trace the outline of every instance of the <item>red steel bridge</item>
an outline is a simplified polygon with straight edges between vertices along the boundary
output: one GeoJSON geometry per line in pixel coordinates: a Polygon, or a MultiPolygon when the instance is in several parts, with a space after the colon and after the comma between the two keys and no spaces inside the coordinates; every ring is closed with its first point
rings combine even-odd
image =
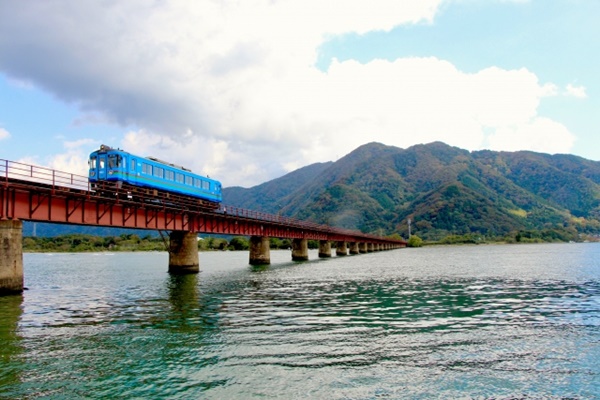
{"type": "MultiPolygon", "coordinates": [[[[251,236],[250,264],[266,264],[270,262],[268,251],[268,239],[272,237],[292,239],[292,258],[296,260],[308,259],[306,240],[319,240],[321,244],[319,251],[319,257],[331,256],[331,242],[336,245],[336,255],[345,255],[349,244],[351,254],[355,254],[406,247],[406,242],[364,233],[307,222],[288,217],[247,210],[231,206],[221,205],[216,209],[207,209],[195,198],[143,188],[123,188],[116,185],[92,187],[87,177],[7,160],[0,159],[0,225],[14,227],[16,221],[32,221],[69,224],[170,231],[170,267],[191,267],[191,272],[197,272],[197,262],[189,259],[177,260],[182,254],[195,252],[197,257],[197,233],[251,236]]],[[[0,243],[5,254],[0,256],[0,290],[2,285],[2,264],[10,264],[11,260],[3,260],[12,245],[4,239],[4,244],[0,243]]],[[[6,240],[16,233],[8,228],[9,232],[0,229],[6,240]]],[[[22,253],[19,241],[15,250],[22,253]]]]}

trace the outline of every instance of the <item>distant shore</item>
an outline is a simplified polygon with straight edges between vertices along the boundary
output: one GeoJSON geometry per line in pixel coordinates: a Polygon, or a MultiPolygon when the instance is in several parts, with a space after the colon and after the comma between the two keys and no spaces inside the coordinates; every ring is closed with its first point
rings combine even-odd
{"type": "MultiPolygon", "coordinates": [[[[23,237],[23,252],[28,253],[66,253],[107,252],[168,251],[168,238],[147,236],[141,237],[134,234],[126,234],[118,236],[109,236],[105,237],[80,234],[72,234],[53,237],[23,237]]],[[[540,243],[599,242],[600,238],[596,236],[584,236],[577,238],[579,240],[561,239],[548,236],[530,237],[521,236],[518,241],[514,236],[492,238],[472,234],[468,235],[452,235],[436,241],[421,240],[417,235],[413,235],[408,241],[409,247],[461,245],[488,245],[540,243]]],[[[213,237],[199,238],[198,245],[199,251],[248,250],[249,246],[248,238],[244,237],[223,238],[213,237]]],[[[287,249],[291,248],[290,240],[271,238],[271,249],[287,249]]],[[[309,241],[309,248],[318,248],[318,241],[309,241]]]]}

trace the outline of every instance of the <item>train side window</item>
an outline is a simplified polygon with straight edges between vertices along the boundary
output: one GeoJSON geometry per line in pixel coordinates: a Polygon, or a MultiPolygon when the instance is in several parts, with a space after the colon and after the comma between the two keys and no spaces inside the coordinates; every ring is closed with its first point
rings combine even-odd
{"type": "Polygon", "coordinates": [[[142,165],[142,169],[143,173],[150,175],[152,174],[152,166],[148,164],[144,163],[142,165]]]}
{"type": "Polygon", "coordinates": [[[173,181],[174,179],[174,172],[169,170],[165,170],[165,179],[173,181]]]}
{"type": "Polygon", "coordinates": [[[136,169],[136,163],[135,159],[131,159],[131,171],[135,171],[136,169]]]}
{"type": "Polygon", "coordinates": [[[193,177],[189,176],[186,175],[185,177],[186,185],[193,186],[193,177]]]}
{"type": "Polygon", "coordinates": [[[194,178],[194,187],[200,188],[202,184],[202,181],[200,179],[194,178]]]}
{"type": "Polygon", "coordinates": [[[206,181],[203,181],[202,184],[203,184],[202,188],[205,190],[209,190],[210,188],[210,182],[206,181]]]}
{"type": "Polygon", "coordinates": [[[163,178],[163,168],[159,167],[154,167],[154,176],[158,177],[163,178]]]}
{"type": "Polygon", "coordinates": [[[184,182],[184,178],[183,174],[179,173],[176,173],[176,180],[178,183],[182,183],[184,182]]]}

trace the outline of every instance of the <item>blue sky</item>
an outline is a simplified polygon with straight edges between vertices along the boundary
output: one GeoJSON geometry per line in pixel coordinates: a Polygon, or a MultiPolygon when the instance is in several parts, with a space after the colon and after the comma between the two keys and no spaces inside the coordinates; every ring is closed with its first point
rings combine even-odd
{"type": "Polygon", "coordinates": [[[87,155],[103,143],[135,153],[165,159],[222,180],[225,186],[258,184],[310,163],[335,160],[363,144],[375,141],[404,148],[437,140],[466,149],[521,150],[573,154],[600,161],[600,43],[600,2],[592,0],[513,1],[505,0],[335,1],[297,0],[197,1],[112,1],[90,4],[57,0],[50,2],[18,2],[0,0],[0,158],[32,163],[84,174],[87,155]]]}

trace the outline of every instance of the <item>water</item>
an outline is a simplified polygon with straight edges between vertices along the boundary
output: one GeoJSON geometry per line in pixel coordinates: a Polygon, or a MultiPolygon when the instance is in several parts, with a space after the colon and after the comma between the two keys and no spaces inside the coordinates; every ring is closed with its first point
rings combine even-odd
{"type": "Polygon", "coordinates": [[[201,274],[194,276],[168,276],[166,253],[74,254],[24,254],[27,291],[21,296],[0,297],[0,398],[183,398],[295,398],[360,399],[395,398],[600,398],[600,244],[537,245],[474,246],[407,249],[320,260],[313,251],[309,262],[291,263],[289,251],[272,251],[272,266],[261,268],[248,267],[246,252],[201,253],[201,274]]]}

